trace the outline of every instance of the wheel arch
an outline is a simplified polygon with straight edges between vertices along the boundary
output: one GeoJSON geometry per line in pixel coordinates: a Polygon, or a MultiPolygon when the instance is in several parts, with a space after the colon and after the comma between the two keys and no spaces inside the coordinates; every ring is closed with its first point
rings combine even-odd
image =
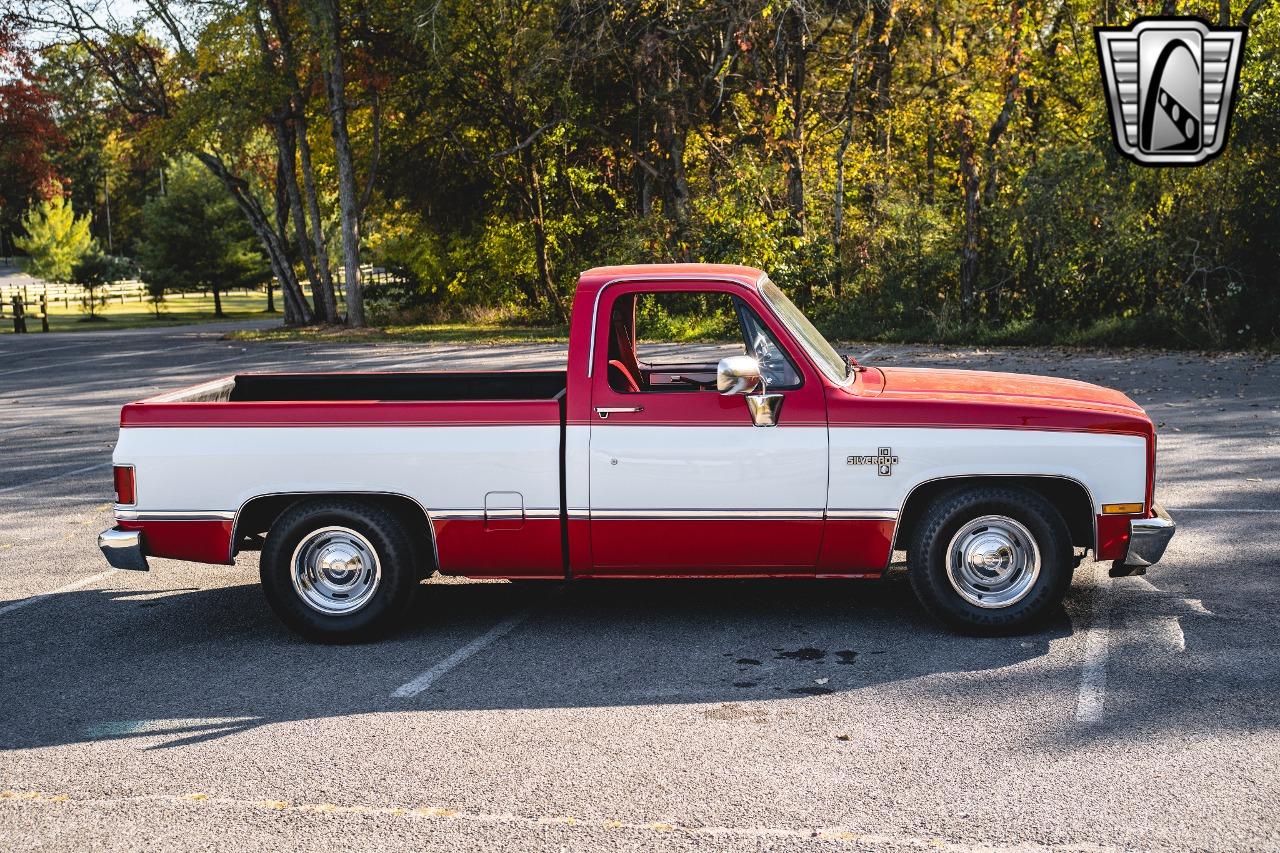
{"type": "Polygon", "coordinates": [[[1068,527],[1073,546],[1092,549],[1096,548],[1096,525],[1095,504],[1090,490],[1083,482],[1068,476],[1057,474],[1029,475],[1008,475],[977,474],[945,477],[927,480],[915,485],[908,494],[899,515],[894,537],[894,549],[905,550],[916,525],[929,506],[941,495],[962,488],[985,485],[1020,486],[1041,495],[1060,512],[1068,527]]]}
{"type": "Polygon", "coordinates": [[[418,563],[427,575],[439,564],[430,512],[414,498],[400,493],[323,490],[319,491],[265,493],[246,500],[237,511],[233,522],[231,540],[231,559],[241,550],[259,550],[261,542],[246,541],[251,537],[264,536],[278,517],[290,508],[302,502],[319,498],[335,498],[359,501],[385,509],[404,525],[418,557],[418,563]]]}

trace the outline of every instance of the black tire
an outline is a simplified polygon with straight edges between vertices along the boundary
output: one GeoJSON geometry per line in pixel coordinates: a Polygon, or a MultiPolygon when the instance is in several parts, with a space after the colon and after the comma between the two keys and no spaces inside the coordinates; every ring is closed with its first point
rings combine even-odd
{"type": "MultiPolygon", "coordinates": [[[[260,573],[263,589],[270,607],[288,627],[310,640],[329,643],[358,642],[380,637],[399,623],[410,605],[419,582],[412,540],[395,516],[381,507],[355,500],[320,498],[297,503],[280,515],[270,528],[260,558],[260,573]],[[371,549],[378,570],[376,579],[360,581],[345,595],[336,591],[331,598],[316,590],[328,587],[303,585],[313,591],[305,593],[294,585],[294,555],[305,539],[310,547],[328,546],[342,548],[345,541],[358,557],[371,549]],[[354,606],[355,599],[363,599],[351,612],[324,612],[308,602],[307,595],[318,601],[325,600],[333,607],[354,606]],[[342,541],[335,543],[325,537],[336,537],[342,541]]],[[[361,570],[338,576],[360,578],[375,562],[363,558],[358,564],[361,570]]],[[[306,561],[306,548],[300,555],[306,561]]]]}
{"type": "MultiPolygon", "coordinates": [[[[930,614],[961,632],[979,635],[1013,634],[1034,626],[1059,605],[1070,584],[1074,566],[1073,549],[1068,526],[1056,508],[1037,492],[1014,486],[959,487],[939,495],[916,524],[908,547],[909,579],[917,598],[930,614]],[[955,537],[970,524],[966,536],[982,536],[990,527],[978,520],[988,516],[1012,520],[1018,524],[1006,526],[1017,535],[1028,532],[1039,554],[1039,574],[1027,571],[1020,574],[1029,584],[1019,598],[1001,605],[1000,595],[1016,595],[1016,589],[984,595],[983,588],[965,584],[965,571],[958,569],[954,579],[948,568],[948,551],[955,537]],[[963,592],[986,601],[986,607],[972,602],[963,592]]],[[[1003,522],[995,521],[997,530],[1003,522]]]]}

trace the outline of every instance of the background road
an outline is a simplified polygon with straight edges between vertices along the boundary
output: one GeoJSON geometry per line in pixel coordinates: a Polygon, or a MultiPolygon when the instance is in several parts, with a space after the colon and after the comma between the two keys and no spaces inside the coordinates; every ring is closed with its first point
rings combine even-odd
{"type": "Polygon", "coordinates": [[[1259,357],[873,348],[872,363],[962,366],[1075,376],[1122,389],[1148,408],[1160,430],[1157,496],[1181,524],[1164,561],[1146,578],[1108,580],[1102,564],[1082,564],[1061,614],[1039,634],[975,640],[951,635],[923,615],[900,574],[884,582],[691,582],[522,585],[436,582],[403,632],[377,645],[320,648],[297,640],[271,617],[257,587],[256,554],[242,555],[234,568],[154,561],[151,573],[108,572],[94,541],[112,522],[109,461],[120,405],[159,390],[238,370],[422,369],[560,365],[562,348],[228,343],[206,326],[158,332],[0,336],[0,581],[0,846],[9,849],[422,849],[787,849],[1156,848],[1242,850],[1280,849],[1280,647],[1280,364],[1259,357]]]}

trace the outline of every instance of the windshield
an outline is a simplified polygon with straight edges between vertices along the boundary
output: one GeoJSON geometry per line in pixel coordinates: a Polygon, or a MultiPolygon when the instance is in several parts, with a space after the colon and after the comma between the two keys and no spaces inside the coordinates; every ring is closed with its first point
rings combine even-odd
{"type": "Polygon", "coordinates": [[[765,278],[760,287],[761,293],[790,332],[795,336],[824,373],[835,382],[844,383],[849,377],[849,365],[812,324],[799,308],[769,279],[765,278]]]}

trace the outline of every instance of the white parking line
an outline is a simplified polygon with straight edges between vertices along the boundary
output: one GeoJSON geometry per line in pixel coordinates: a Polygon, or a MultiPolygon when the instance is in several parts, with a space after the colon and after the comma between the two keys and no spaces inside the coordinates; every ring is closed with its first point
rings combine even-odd
{"type": "Polygon", "coordinates": [[[102,342],[99,340],[90,340],[76,343],[63,345],[54,347],[33,347],[9,351],[9,353],[24,355],[42,355],[46,353],[75,348],[82,348],[88,346],[93,346],[102,342]]]}
{"type": "Polygon", "coordinates": [[[66,477],[110,467],[113,464],[109,461],[107,462],[63,472],[58,474],[28,482],[11,486],[0,488],[0,493],[6,493],[24,489],[30,486],[52,481],[66,477]]]}
{"type": "Polygon", "coordinates": [[[1098,722],[1102,718],[1104,709],[1110,640],[1112,587],[1111,578],[1104,573],[1095,585],[1092,621],[1085,638],[1085,647],[1077,702],[1076,717],[1077,722],[1090,724],[1098,722]]]}
{"type": "Polygon", "coordinates": [[[864,354],[856,360],[861,363],[883,351],[886,348],[882,346],[874,349],[864,354]]]}
{"type": "Polygon", "coordinates": [[[42,593],[7,604],[0,608],[0,616],[4,615],[27,605],[56,595],[75,590],[106,578],[114,574],[119,570],[113,568],[101,573],[82,579],[46,593],[42,593]]]}
{"type": "Polygon", "coordinates": [[[180,351],[207,347],[207,344],[197,344],[163,349],[136,351],[125,351],[86,356],[81,358],[44,365],[40,365],[4,371],[6,376],[39,370],[45,370],[93,361],[151,355],[167,356],[172,353],[180,351]]]}
{"type": "Polygon", "coordinates": [[[429,669],[397,688],[391,695],[395,698],[412,698],[430,687],[436,680],[522,623],[531,615],[533,608],[529,608],[496,625],[487,632],[456,651],[429,669]]]}

